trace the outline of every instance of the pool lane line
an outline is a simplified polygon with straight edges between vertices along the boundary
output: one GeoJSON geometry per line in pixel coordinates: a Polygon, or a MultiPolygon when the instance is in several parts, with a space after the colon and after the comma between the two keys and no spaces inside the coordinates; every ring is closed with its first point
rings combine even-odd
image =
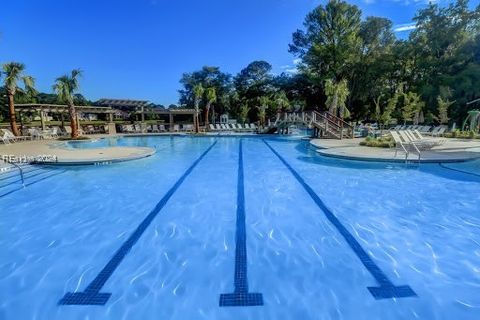
{"type": "Polygon", "coordinates": [[[154,208],[138,226],[136,229],[117,251],[96,277],[86,288],[83,292],[68,292],[58,302],[59,305],[105,305],[112,293],[101,293],[100,291],[110,277],[147,228],[188,176],[190,175],[193,170],[212,148],[216,145],[217,141],[214,141],[212,145],[202,153],[200,157],[196,160],[193,163],[167,192],[154,208]]]}
{"type": "Polygon", "coordinates": [[[263,141],[267,146],[280,160],[287,168],[307,192],[320,209],[321,209],[328,220],[337,230],[343,237],[347,243],[357,256],[365,267],[375,279],[379,285],[378,287],[367,287],[367,288],[375,299],[401,298],[410,297],[416,297],[417,295],[410,286],[407,285],[395,286],[387,276],[366,252],[355,238],[339,220],[335,215],[325,204],[321,199],[305,181],[281,155],[267,142],[264,139],[263,141]]]}
{"type": "Polygon", "coordinates": [[[453,168],[447,166],[442,163],[438,163],[440,167],[444,168],[445,169],[461,173],[471,175],[476,177],[480,177],[480,175],[474,173],[461,170],[453,168]]]}
{"type": "Polygon", "coordinates": [[[235,260],[234,283],[235,288],[233,293],[225,293],[220,295],[219,304],[220,307],[246,306],[263,306],[263,297],[262,293],[250,293],[248,290],[247,263],[246,231],[244,183],[243,152],[242,139],[240,139],[239,146],[238,172],[237,185],[237,200],[236,223],[236,237],[235,260]]]}
{"type": "Polygon", "coordinates": [[[237,189],[237,219],[235,237],[235,265],[234,282],[235,290],[231,293],[224,293],[220,294],[220,307],[242,307],[263,306],[263,295],[260,293],[256,293],[248,292],[247,261],[247,234],[245,224],[245,190],[243,168],[243,149],[242,140],[241,138],[238,148],[238,166],[237,189]]]}

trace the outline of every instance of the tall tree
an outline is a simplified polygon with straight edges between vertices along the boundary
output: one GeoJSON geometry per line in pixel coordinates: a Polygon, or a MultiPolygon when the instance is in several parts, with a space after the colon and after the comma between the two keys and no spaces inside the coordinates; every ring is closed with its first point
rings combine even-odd
{"type": "Polygon", "coordinates": [[[13,62],[3,64],[4,83],[6,90],[8,102],[9,110],[9,116],[12,133],[16,136],[20,135],[17,125],[16,120],[16,115],[14,103],[14,97],[17,92],[25,92],[30,95],[34,95],[36,92],[34,87],[35,83],[34,78],[28,75],[24,75],[25,65],[21,63],[13,62]],[[23,88],[18,85],[21,80],[23,83],[23,88]]]}
{"type": "Polygon", "coordinates": [[[79,79],[82,75],[82,71],[78,69],[75,69],[71,71],[70,75],[67,74],[57,78],[53,87],[54,90],[58,97],[59,101],[68,105],[69,109],[70,122],[71,130],[71,138],[74,139],[79,136],[78,125],[78,120],[76,111],[74,103],[74,96],[75,92],[79,90],[79,79]]]}
{"type": "Polygon", "coordinates": [[[215,88],[213,87],[208,87],[205,91],[206,98],[207,104],[206,102],[205,119],[205,125],[207,128],[208,130],[209,120],[209,112],[212,105],[214,103],[217,101],[217,97],[215,88]]]}
{"type": "Polygon", "coordinates": [[[347,80],[342,80],[337,83],[329,79],[325,81],[325,92],[327,96],[327,100],[326,104],[330,112],[336,116],[340,116],[343,120],[343,118],[348,118],[350,114],[349,110],[346,107],[346,101],[350,93],[348,89],[347,80]]]}
{"type": "Polygon", "coordinates": [[[359,59],[361,47],[361,40],[359,35],[361,18],[361,12],[357,6],[351,5],[344,1],[338,0],[329,0],[326,6],[320,5],[308,14],[304,22],[305,30],[297,30],[293,35],[293,41],[289,48],[290,52],[302,59],[302,66],[312,73],[322,82],[327,79],[332,79],[335,81],[339,81],[351,74],[352,66],[359,59]]]}
{"type": "Polygon", "coordinates": [[[449,119],[448,113],[449,109],[455,102],[456,101],[451,101],[449,100],[452,95],[452,90],[448,87],[441,87],[439,96],[437,97],[438,109],[437,107],[438,112],[438,116],[435,116],[435,119],[441,124],[447,124],[450,118],[449,119]]]}
{"type": "Polygon", "coordinates": [[[250,112],[250,108],[246,102],[243,102],[240,107],[239,118],[240,122],[243,124],[247,121],[249,110],[250,112]]]}
{"type": "Polygon", "coordinates": [[[402,113],[402,117],[405,125],[407,121],[413,121],[415,115],[420,113],[422,110],[425,104],[421,100],[421,98],[417,93],[413,92],[408,92],[403,94],[403,104],[401,112],[402,113]]]}
{"type": "Polygon", "coordinates": [[[182,87],[179,91],[180,96],[179,100],[179,104],[190,108],[194,108],[195,102],[195,96],[193,88],[200,83],[205,89],[210,87],[215,89],[218,100],[215,105],[215,109],[217,113],[223,113],[227,111],[229,107],[228,102],[228,97],[232,91],[232,80],[230,74],[222,72],[219,67],[209,66],[205,66],[198,70],[188,73],[184,73],[180,81],[182,87]]]}
{"type": "Polygon", "coordinates": [[[202,85],[203,84],[196,84],[193,89],[195,106],[195,117],[194,115],[195,129],[196,133],[199,133],[199,116],[200,110],[199,106],[202,99],[204,93],[204,89],[202,85]]]}

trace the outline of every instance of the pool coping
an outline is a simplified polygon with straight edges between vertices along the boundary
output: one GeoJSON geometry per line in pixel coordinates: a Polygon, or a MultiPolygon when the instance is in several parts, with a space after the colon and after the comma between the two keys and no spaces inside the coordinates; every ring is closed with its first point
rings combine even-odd
{"type": "MultiPolygon", "coordinates": [[[[337,152],[342,151],[348,150],[349,146],[341,147],[327,147],[319,145],[318,142],[319,139],[310,139],[309,144],[316,149],[316,153],[322,156],[339,159],[354,161],[372,162],[391,163],[431,163],[456,163],[467,162],[476,160],[480,159],[480,151],[477,156],[471,155],[467,156],[459,157],[452,156],[451,158],[422,158],[418,159],[418,157],[405,159],[405,157],[400,157],[388,158],[381,156],[378,157],[365,155],[343,154],[337,152]]],[[[447,154],[449,152],[438,152],[443,154],[447,154]]],[[[466,152],[467,147],[463,150],[466,152]]]]}
{"type": "MultiPolygon", "coordinates": [[[[43,162],[37,161],[31,163],[37,165],[58,166],[71,166],[94,165],[105,165],[135,160],[146,158],[151,156],[155,154],[156,150],[152,148],[144,147],[140,148],[138,147],[132,148],[138,150],[143,148],[143,152],[141,153],[129,156],[117,156],[107,157],[92,159],[62,159],[55,161],[47,161],[43,162]]],[[[100,149],[109,149],[109,147],[104,148],[97,148],[100,149]]]]}

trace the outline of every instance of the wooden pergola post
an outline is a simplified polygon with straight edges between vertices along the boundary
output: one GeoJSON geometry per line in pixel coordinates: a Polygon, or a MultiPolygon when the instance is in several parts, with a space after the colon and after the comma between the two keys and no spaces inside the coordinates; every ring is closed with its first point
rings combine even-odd
{"type": "Polygon", "coordinates": [[[42,130],[45,130],[45,115],[44,111],[40,109],[40,117],[42,130]]]}
{"type": "Polygon", "coordinates": [[[170,113],[169,116],[169,131],[172,132],[173,132],[173,130],[174,118],[172,113],[170,113]]]}

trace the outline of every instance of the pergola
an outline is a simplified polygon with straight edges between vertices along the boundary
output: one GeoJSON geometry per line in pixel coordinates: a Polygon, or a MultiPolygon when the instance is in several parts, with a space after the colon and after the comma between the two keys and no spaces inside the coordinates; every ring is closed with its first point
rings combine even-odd
{"type": "MultiPolygon", "coordinates": [[[[175,121],[175,116],[191,116],[193,123],[195,114],[195,109],[168,109],[153,107],[148,101],[140,100],[116,99],[102,99],[97,102],[98,106],[75,106],[76,112],[99,114],[106,114],[108,119],[109,133],[116,133],[114,122],[113,124],[113,114],[115,113],[115,109],[128,110],[135,114],[141,115],[141,123],[145,123],[145,113],[155,114],[168,116],[170,132],[171,130],[172,132],[175,121]]],[[[30,104],[16,104],[15,108],[20,114],[23,112],[38,112],[40,115],[42,129],[45,129],[46,115],[48,113],[56,113],[61,115],[62,123],[63,124],[64,114],[68,114],[70,108],[66,105],[29,103],[30,104]]]]}
{"type": "Polygon", "coordinates": [[[96,102],[97,105],[111,108],[116,109],[133,111],[132,113],[140,115],[141,121],[142,123],[145,122],[145,114],[168,115],[169,120],[169,124],[170,130],[173,130],[173,126],[175,122],[175,116],[184,115],[192,116],[192,122],[194,121],[195,109],[166,109],[152,106],[154,105],[146,100],[117,99],[113,99],[103,98],[96,102]]]}
{"type": "Polygon", "coordinates": [[[138,114],[142,114],[142,119],[144,119],[144,115],[145,113],[149,113],[159,115],[168,115],[169,119],[169,126],[171,132],[173,129],[174,122],[175,124],[174,117],[178,115],[187,115],[192,116],[192,122],[194,121],[195,111],[195,109],[165,109],[153,108],[149,108],[147,109],[143,109],[134,113],[138,114]]]}
{"type": "MultiPolygon", "coordinates": [[[[15,108],[19,113],[23,112],[34,111],[40,113],[40,117],[41,121],[42,129],[45,129],[45,118],[47,113],[56,113],[61,114],[62,120],[63,123],[63,115],[69,113],[69,107],[66,105],[50,104],[46,104],[30,103],[28,104],[16,104],[15,108]]],[[[97,114],[106,114],[111,124],[113,121],[113,116],[114,110],[108,107],[88,106],[75,106],[76,112],[88,113],[97,114]]]]}

